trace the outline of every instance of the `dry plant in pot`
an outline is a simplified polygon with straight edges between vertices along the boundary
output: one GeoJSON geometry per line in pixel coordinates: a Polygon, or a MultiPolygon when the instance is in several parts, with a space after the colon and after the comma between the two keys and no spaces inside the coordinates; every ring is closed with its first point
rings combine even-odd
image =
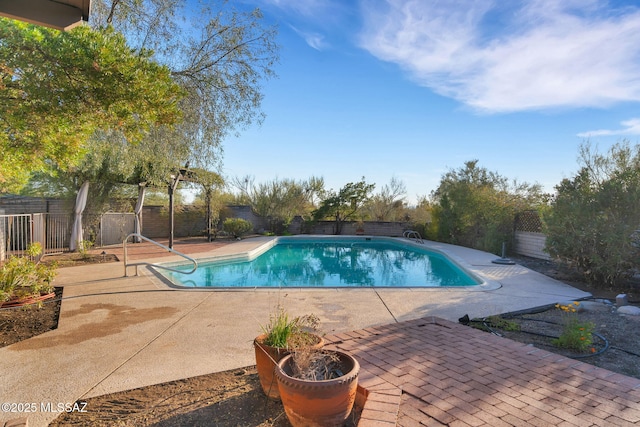
{"type": "Polygon", "coordinates": [[[318,333],[319,318],[313,314],[295,317],[291,318],[282,306],[277,306],[275,312],[271,315],[269,324],[262,327],[263,333],[254,339],[254,346],[257,371],[263,391],[270,399],[280,400],[278,386],[274,373],[278,362],[293,351],[308,348],[319,349],[323,347],[325,341],[318,333]]]}
{"type": "Polygon", "coordinates": [[[340,426],[344,424],[352,410],[356,397],[360,366],[357,360],[351,355],[341,351],[321,349],[305,349],[295,352],[283,358],[278,364],[276,374],[281,399],[288,419],[294,427],[310,426],[319,427],[340,426]]]}

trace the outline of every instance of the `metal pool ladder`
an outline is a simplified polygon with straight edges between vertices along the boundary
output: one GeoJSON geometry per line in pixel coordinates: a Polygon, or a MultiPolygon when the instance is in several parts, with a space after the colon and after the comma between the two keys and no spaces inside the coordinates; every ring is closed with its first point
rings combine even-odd
{"type": "Polygon", "coordinates": [[[403,236],[408,239],[414,239],[417,243],[424,244],[424,242],[419,232],[412,230],[407,230],[403,232],[403,236]]]}
{"type": "Polygon", "coordinates": [[[194,259],[180,252],[161,244],[138,233],[131,233],[123,240],[124,260],[124,276],[128,278],[128,274],[127,270],[128,266],[135,266],[135,275],[138,276],[138,265],[148,265],[178,273],[187,274],[191,274],[195,272],[198,266],[197,261],[194,259]],[[184,258],[193,263],[193,269],[189,271],[183,271],[161,265],[144,262],[136,263],[128,263],[127,250],[127,244],[130,237],[134,236],[158,246],[184,258]]]}

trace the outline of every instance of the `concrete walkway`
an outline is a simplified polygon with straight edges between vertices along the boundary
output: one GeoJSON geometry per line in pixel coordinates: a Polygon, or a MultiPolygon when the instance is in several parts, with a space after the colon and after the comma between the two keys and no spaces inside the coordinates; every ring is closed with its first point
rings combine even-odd
{"type": "MultiPolygon", "coordinates": [[[[30,426],[45,426],[59,414],[41,409],[95,396],[254,364],[252,341],[277,304],[282,304],[292,316],[314,312],[321,318],[323,331],[332,335],[433,316],[454,322],[461,316],[479,317],[520,310],[590,296],[583,292],[520,266],[503,266],[490,263],[497,256],[473,250],[442,244],[431,244],[464,263],[475,273],[495,285],[474,290],[464,289],[301,289],[220,291],[171,289],[150,273],[124,278],[123,263],[100,264],[60,269],[55,284],[65,287],[58,329],[19,343],[0,349],[0,368],[2,375],[0,402],[33,403],[34,413],[0,413],[0,424],[10,419],[28,416],[30,426]]],[[[226,245],[195,256],[210,257],[251,250],[264,243],[264,237],[226,245]]]]}

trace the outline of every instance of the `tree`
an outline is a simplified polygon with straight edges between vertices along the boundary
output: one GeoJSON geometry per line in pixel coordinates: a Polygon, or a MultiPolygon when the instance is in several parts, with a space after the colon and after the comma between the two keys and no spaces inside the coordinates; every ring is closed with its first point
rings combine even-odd
{"type": "Polygon", "coordinates": [[[251,196],[252,189],[255,185],[255,177],[250,175],[246,175],[242,177],[232,177],[229,181],[231,187],[235,188],[234,199],[234,203],[241,205],[252,205],[251,196]]]}
{"type": "Polygon", "coordinates": [[[380,193],[374,195],[368,204],[367,209],[373,219],[379,221],[393,221],[402,220],[404,215],[406,192],[406,186],[402,181],[395,177],[393,177],[390,182],[382,187],[380,193]]]}
{"type": "Polygon", "coordinates": [[[0,17],[0,101],[2,132],[0,136],[0,184],[3,192],[14,191],[23,186],[31,171],[49,170],[55,165],[63,171],[76,164],[87,151],[89,137],[99,129],[109,130],[134,143],[141,140],[151,126],[170,126],[178,122],[182,116],[178,107],[184,92],[172,79],[170,69],[151,61],[152,52],[145,50],[134,50],[128,47],[124,38],[110,27],[95,31],[86,26],[80,26],[66,33],[7,19],[0,17]]]}
{"type": "Polygon", "coordinates": [[[298,181],[291,179],[276,179],[263,183],[255,184],[255,179],[249,176],[232,178],[232,184],[239,193],[236,198],[237,203],[250,205],[256,214],[270,220],[270,230],[279,233],[285,230],[296,215],[303,216],[310,213],[314,207],[313,202],[324,190],[324,179],[316,177],[311,177],[307,180],[298,181]]]}
{"type": "Polygon", "coordinates": [[[183,120],[173,127],[155,125],[141,142],[134,146],[123,144],[115,134],[101,135],[91,141],[103,155],[86,157],[73,173],[100,185],[100,193],[92,192],[92,197],[108,198],[110,189],[117,189],[121,182],[131,183],[146,182],[148,186],[165,186],[170,175],[188,161],[197,169],[215,171],[221,164],[221,143],[226,136],[262,118],[259,108],[262,99],[261,86],[263,80],[274,75],[272,68],[277,58],[277,47],[274,42],[275,29],[262,26],[260,11],[235,12],[224,1],[200,11],[192,10],[195,3],[182,0],[97,0],[92,3],[92,26],[99,28],[112,26],[126,37],[127,42],[136,49],[154,51],[153,59],[170,69],[171,78],[178,84],[185,95],[178,104],[183,120]]]}
{"type": "Polygon", "coordinates": [[[437,226],[434,237],[442,241],[500,254],[502,242],[512,242],[514,220],[517,212],[538,206],[542,202],[543,196],[539,185],[532,185],[514,182],[510,183],[508,179],[478,166],[478,160],[466,161],[464,167],[447,172],[442,178],[438,189],[432,194],[433,208],[433,221],[437,226]]]}
{"type": "MultiPolygon", "coordinates": [[[[99,30],[112,27],[123,34],[130,46],[140,51],[153,53],[152,59],[168,68],[171,78],[181,87],[176,93],[184,94],[178,105],[182,120],[174,126],[154,126],[138,144],[123,146],[118,133],[108,132],[90,139],[91,151],[105,153],[100,156],[87,156],[73,171],[73,175],[98,183],[112,178],[118,180],[109,185],[104,185],[103,197],[108,197],[108,188],[117,189],[121,182],[145,182],[150,186],[163,186],[172,172],[189,160],[192,166],[215,171],[221,164],[221,142],[225,137],[262,118],[260,104],[262,99],[261,86],[263,80],[274,75],[273,66],[278,59],[274,28],[263,26],[260,11],[236,12],[225,2],[219,2],[213,7],[206,7],[201,11],[192,10],[195,3],[182,0],[96,0],[92,2],[91,25],[99,30]],[[125,162],[102,161],[117,158],[125,162]],[[114,153],[107,152],[113,146],[114,153]]],[[[58,177],[64,175],[55,171],[58,177]]]]}
{"type": "MultiPolygon", "coordinates": [[[[325,185],[323,177],[319,177],[311,176],[308,180],[304,182],[304,191],[305,197],[309,206],[313,208],[317,207],[325,193],[325,185]]],[[[303,213],[298,213],[301,215],[303,213]]]]}
{"type": "Polygon", "coordinates": [[[42,196],[46,195],[73,198],[81,184],[86,181],[91,182],[91,196],[88,201],[87,211],[101,213],[115,195],[136,197],[138,184],[145,183],[147,188],[160,188],[166,193],[167,185],[170,175],[180,167],[176,160],[184,156],[183,146],[166,142],[160,138],[154,138],[156,128],[149,130],[150,137],[142,139],[138,144],[130,144],[120,132],[95,131],[86,144],[92,149],[74,165],[63,170],[52,162],[52,170],[42,173],[33,174],[27,186],[21,190],[22,194],[42,196]],[[127,194],[129,187],[131,194],[127,194]]]}
{"type": "Polygon", "coordinates": [[[124,35],[128,42],[137,49],[150,49],[155,53],[153,58],[170,69],[172,77],[186,93],[179,106],[183,114],[183,123],[177,128],[178,134],[163,139],[177,139],[188,148],[187,158],[180,159],[180,163],[188,159],[192,162],[192,166],[213,170],[220,165],[220,149],[223,139],[256,121],[261,122],[263,118],[260,107],[263,96],[261,84],[266,79],[274,76],[273,66],[278,61],[278,47],[275,42],[276,31],[274,27],[265,27],[262,23],[262,13],[257,9],[250,11],[236,11],[225,1],[216,2],[213,6],[205,6],[200,10],[193,10],[197,3],[184,0],[93,0],[91,25],[101,28],[110,24],[124,35]]]}
{"type": "Polygon", "coordinates": [[[411,223],[411,226],[414,230],[419,232],[422,237],[432,240],[436,240],[438,225],[433,214],[435,206],[426,195],[418,197],[417,204],[413,207],[407,209],[407,214],[411,223]]]}
{"type": "Polygon", "coordinates": [[[219,192],[220,188],[224,185],[224,180],[219,174],[202,169],[193,170],[195,181],[202,189],[202,193],[204,196],[206,211],[206,217],[207,237],[210,242],[212,239],[212,231],[216,229],[220,218],[219,214],[221,207],[219,204],[215,203],[216,199],[215,195],[219,192]]]}
{"type": "Polygon", "coordinates": [[[354,218],[364,203],[368,201],[371,193],[375,187],[375,184],[367,184],[364,177],[361,181],[354,183],[348,183],[336,193],[332,190],[328,192],[327,196],[321,201],[319,208],[313,212],[313,217],[315,221],[330,218],[335,219],[335,224],[334,233],[337,235],[341,234],[344,222],[354,218]]]}
{"type": "Polygon", "coordinates": [[[276,179],[263,184],[259,184],[254,190],[252,198],[252,205],[256,213],[262,217],[270,219],[271,225],[271,231],[280,232],[288,227],[295,215],[304,211],[306,200],[304,190],[304,184],[290,179],[276,179]]]}
{"type": "Polygon", "coordinates": [[[591,283],[600,287],[611,286],[628,277],[640,267],[640,247],[634,239],[640,228],[640,145],[631,146],[627,140],[612,146],[607,154],[596,153],[590,143],[581,145],[579,161],[582,167],[573,178],[563,180],[556,188],[557,194],[544,218],[547,250],[551,255],[580,268],[591,283]]]}

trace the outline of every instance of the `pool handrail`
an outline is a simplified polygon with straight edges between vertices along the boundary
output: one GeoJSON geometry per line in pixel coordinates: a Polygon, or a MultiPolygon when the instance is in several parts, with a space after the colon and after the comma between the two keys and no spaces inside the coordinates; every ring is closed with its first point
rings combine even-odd
{"type": "Polygon", "coordinates": [[[403,237],[404,237],[410,240],[413,239],[417,242],[423,244],[424,244],[424,242],[419,232],[418,232],[414,230],[407,230],[403,232],[403,237]]]}
{"type": "Polygon", "coordinates": [[[131,233],[123,240],[124,262],[124,277],[128,277],[127,270],[127,266],[135,266],[136,276],[138,276],[138,265],[148,265],[178,273],[187,274],[191,274],[195,272],[198,266],[198,264],[196,260],[182,253],[144,236],[139,233],[131,233]],[[138,238],[146,241],[184,258],[193,263],[194,267],[191,271],[184,271],[168,267],[162,265],[144,262],[128,264],[127,248],[127,244],[130,237],[138,237],[138,238]]]}

